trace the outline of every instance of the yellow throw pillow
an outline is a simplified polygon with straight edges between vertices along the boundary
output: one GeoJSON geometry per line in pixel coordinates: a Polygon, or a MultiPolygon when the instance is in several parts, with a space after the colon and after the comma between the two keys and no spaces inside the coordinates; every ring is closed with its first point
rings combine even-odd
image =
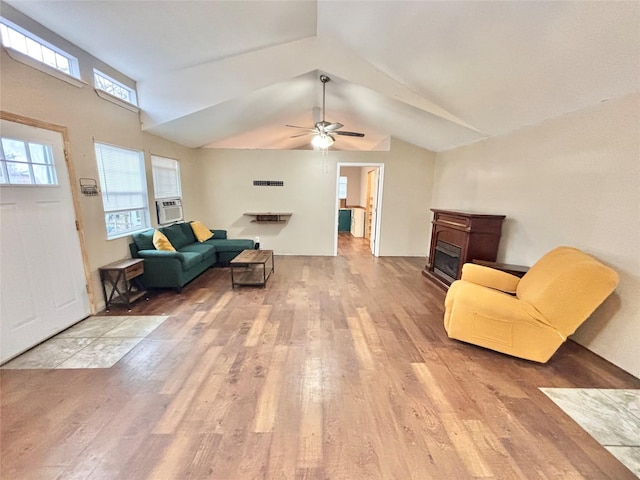
{"type": "Polygon", "coordinates": [[[190,222],[194,234],[199,242],[203,242],[213,237],[214,235],[208,228],[198,221],[190,222]]]}
{"type": "Polygon", "coordinates": [[[176,251],[175,249],[168,239],[163,233],[158,230],[155,230],[153,236],[153,244],[157,250],[172,251],[176,251]]]}

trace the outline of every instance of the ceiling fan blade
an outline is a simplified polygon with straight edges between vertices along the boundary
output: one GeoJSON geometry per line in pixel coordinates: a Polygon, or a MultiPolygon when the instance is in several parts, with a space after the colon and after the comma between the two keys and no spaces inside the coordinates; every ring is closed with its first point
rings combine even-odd
{"type": "Polygon", "coordinates": [[[310,135],[315,133],[317,132],[311,131],[309,132],[307,132],[291,136],[288,138],[295,138],[303,136],[310,135]]]}
{"type": "MultiPolygon", "coordinates": [[[[330,123],[325,120],[326,102],[326,83],[332,79],[325,75],[320,75],[320,80],[322,83],[322,120],[316,122],[313,129],[292,125],[286,125],[286,127],[302,129],[307,130],[308,133],[303,133],[289,137],[291,138],[295,138],[311,134],[315,134],[316,136],[314,140],[319,139],[326,141],[330,140],[327,146],[331,146],[335,139],[332,135],[336,135],[356,137],[364,137],[365,133],[342,131],[338,130],[344,126],[344,125],[338,122],[330,123]]],[[[318,108],[314,108],[314,116],[320,113],[318,108]]]]}
{"type": "Polygon", "coordinates": [[[304,127],[292,125],[284,125],[287,127],[293,128],[304,129],[310,131],[314,131],[316,130],[308,127],[304,127]]]}
{"type": "Polygon", "coordinates": [[[330,132],[332,132],[343,127],[344,125],[340,123],[333,123],[326,126],[325,126],[324,130],[330,132]]]}
{"type": "Polygon", "coordinates": [[[363,137],[366,135],[363,133],[354,132],[342,131],[334,131],[333,134],[345,136],[358,137],[363,137]]]}

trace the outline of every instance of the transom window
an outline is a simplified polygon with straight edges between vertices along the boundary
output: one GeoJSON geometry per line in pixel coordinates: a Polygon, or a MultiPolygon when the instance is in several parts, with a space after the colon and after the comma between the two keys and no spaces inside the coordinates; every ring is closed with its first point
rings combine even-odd
{"type": "Polygon", "coordinates": [[[0,18],[0,33],[3,45],[8,48],[15,50],[41,63],[49,66],[61,72],[79,79],[80,77],[78,63],[76,58],[33,34],[22,28],[3,18],[0,18]]]}
{"type": "Polygon", "coordinates": [[[128,149],[106,144],[95,143],[95,147],[105,218],[108,239],[120,237],[149,228],[150,222],[143,152],[128,149]]]}
{"type": "Polygon", "coordinates": [[[23,185],[58,185],[51,145],[30,142],[2,137],[0,141],[0,184],[23,185]]]}
{"type": "Polygon", "coordinates": [[[137,105],[137,98],[135,90],[121,83],[98,70],[94,69],[94,84],[96,88],[133,105],[137,105]]]}

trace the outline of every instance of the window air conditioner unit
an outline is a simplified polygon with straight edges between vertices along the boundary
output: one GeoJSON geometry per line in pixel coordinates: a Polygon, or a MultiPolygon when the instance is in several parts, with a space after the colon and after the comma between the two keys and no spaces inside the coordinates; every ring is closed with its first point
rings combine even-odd
{"type": "Polygon", "coordinates": [[[177,222],[183,220],[183,213],[181,199],[167,199],[163,200],[157,200],[156,205],[158,222],[160,225],[164,225],[177,222]]]}

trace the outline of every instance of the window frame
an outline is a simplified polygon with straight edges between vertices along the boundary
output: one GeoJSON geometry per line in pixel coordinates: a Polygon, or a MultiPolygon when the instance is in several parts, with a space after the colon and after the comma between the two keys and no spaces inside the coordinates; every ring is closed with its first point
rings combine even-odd
{"type": "Polygon", "coordinates": [[[59,187],[59,182],[57,176],[55,161],[51,145],[46,143],[33,142],[17,138],[5,137],[0,136],[0,169],[2,178],[0,178],[0,186],[5,187],[59,187]],[[6,159],[5,149],[2,140],[8,140],[21,143],[23,144],[26,161],[25,162],[6,159]],[[23,165],[27,165],[28,168],[30,183],[12,183],[7,163],[14,163],[23,165]],[[45,167],[48,172],[48,176],[53,180],[51,183],[38,183],[37,180],[34,166],[40,166],[45,167]],[[34,162],[31,145],[43,148],[45,158],[44,162],[34,162]],[[3,178],[8,181],[2,181],[3,178]]]}
{"type": "Polygon", "coordinates": [[[180,168],[180,164],[179,160],[172,158],[159,155],[151,154],[152,178],[153,178],[154,196],[155,200],[170,199],[182,199],[181,175],[180,168]],[[156,165],[156,160],[175,162],[174,164],[176,168],[172,169],[176,173],[175,177],[176,183],[176,193],[164,195],[160,192],[158,192],[158,186],[160,183],[158,180],[158,168],[164,168],[156,165]]]}
{"type": "Polygon", "coordinates": [[[94,141],[94,148],[100,183],[104,217],[107,240],[112,240],[128,236],[151,228],[150,214],[144,152],[142,151],[102,142],[94,141]],[[135,154],[136,160],[138,162],[137,169],[140,190],[126,192],[118,191],[115,187],[109,188],[109,182],[106,176],[104,161],[102,157],[104,152],[100,151],[103,147],[118,151],[122,154],[130,153],[135,154]],[[116,214],[129,214],[136,211],[141,211],[140,220],[140,225],[135,227],[124,230],[120,230],[116,229],[114,233],[110,233],[110,225],[118,225],[117,220],[113,221],[108,220],[108,216],[116,214]],[[109,199],[109,195],[139,195],[142,200],[142,206],[132,206],[116,208],[108,208],[109,199]]]}
{"type": "Polygon", "coordinates": [[[123,103],[126,108],[133,107],[137,112],[138,108],[137,90],[130,87],[99,70],[95,67],[93,70],[93,78],[94,88],[100,97],[118,104],[123,103]],[[111,83],[113,86],[124,90],[129,94],[130,100],[124,98],[111,92],[99,85],[98,78],[99,77],[104,81],[111,83]],[[104,94],[109,95],[105,98],[104,94]]]}
{"type": "Polygon", "coordinates": [[[338,188],[338,198],[341,199],[347,199],[348,191],[348,177],[343,175],[339,175],[338,188]],[[344,187],[344,196],[342,196],[342,193],[344,187]]]}
{"type": "MultiPolygon", "coordinates": [[[[24,28],[0,16],[0,40],[3,46],[14,59],[50,74],[55,72],[54,76],[62,79],[68,81],[72,79],[80,83],[78,86],[84,85],[81,78],[79,62],[77,58],[64,50],[43,39],[24,28]],[[54,54],[64,58],[68,63],[68,71],[57,66],[46,62],[44,58],[43,48],[52,51],[54,54]],[[12,43],[9,30],[13,31],[25,38],[25,43],[26,51],[22,50],[12,43]],[[29,53],[29,48],[27,45],[29,40],[37,44],[40,48],[40,55],[41,59],[29,53]],[[7,35],[3,34],[5,29],[7,30],[7,35]],[[58,76],[63,74],[65,77],[58,76]]],[[[69,83],[77,84],[74,82],[70,81],[69,83]]]]}

